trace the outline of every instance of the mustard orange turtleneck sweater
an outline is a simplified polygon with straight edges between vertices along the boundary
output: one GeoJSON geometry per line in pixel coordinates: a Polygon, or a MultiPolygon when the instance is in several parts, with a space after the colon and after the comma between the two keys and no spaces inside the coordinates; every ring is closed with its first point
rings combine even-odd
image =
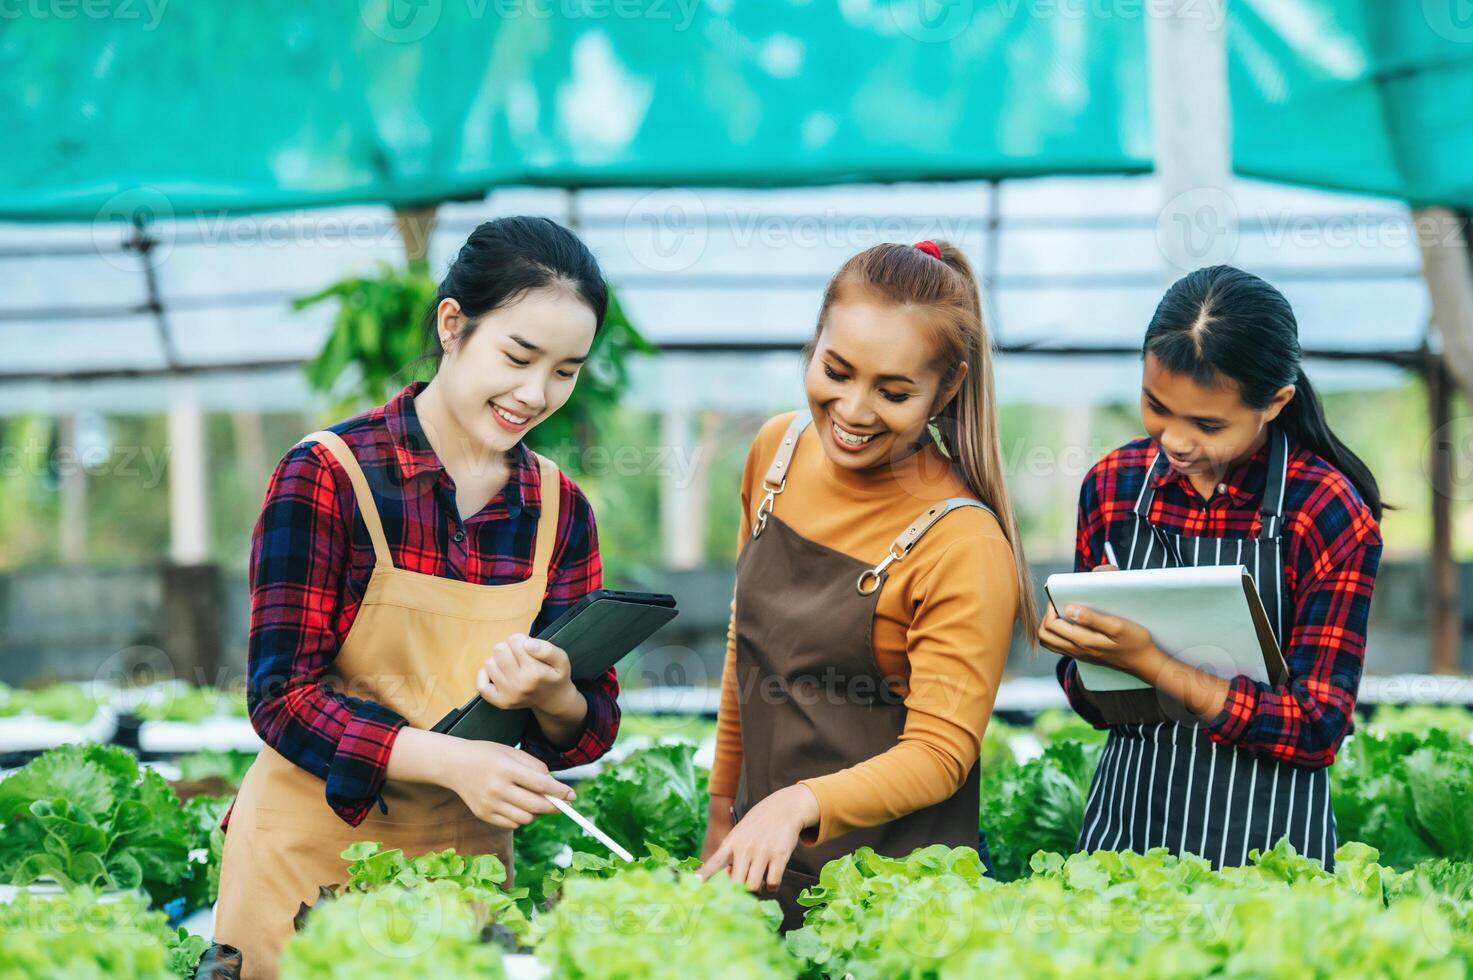
{"type": "MultiPolygon", "coordinates": [[[[820,825],[803,839],[819,844],[857,828],[880,825],[948,798],[959,789],[976,760],[1005,664],[1019,600],[1013,553],[996,518],[985,509],[968,507],[953,511],[931,528],[904,559],[891,565],[877,603],[873,633],[874,653],[879,675],[902,678],[907,715],[902,735],[892,749],[832,774],[802,781],[820,802],[820,825]]],[[[872,472],[851,471],[829,461],[811,424],[799,438],[784,492],[775,500],[774,513],[801,535],[865,562],[879,562],[895,537],[933,503],[952,497],[976,497],[931,443],[897,465],[872,472]]],[[[735,603],[729,631],[710,793],[719,796],[735,796],[743,753],[735,674],[735,603]]],[[[739,549],[749,539],[754,510],[762,498],[761,480],[794,413],[787,413],[765,422],[749,452],[742,480],[742,519],[739,549]]]]}

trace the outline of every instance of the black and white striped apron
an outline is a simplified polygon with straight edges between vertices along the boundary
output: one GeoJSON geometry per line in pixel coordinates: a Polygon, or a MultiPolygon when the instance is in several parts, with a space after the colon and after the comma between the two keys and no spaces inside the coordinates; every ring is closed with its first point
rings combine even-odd
{"type": "MultiPolygon", "coordinates": [[[[1130,850],[1142,853],[1156,846],[1209,859],[1214,868],[1247,864],[1249,850],[1268,850],[1284,835],[1299,853],[1333,869],[1336,831],[1326,768],[1313,769],[1255,756],[1209,739],[1199,723],[1161,722],[1112,726],[1092,783],[1079,842],[1079,850],[1130,850]]],[[[1261,529],[1254,538],[1191,537],[1166,531],[1148,521],[1154,494],[1153,479],[1168,462],[1158,450],[1130,517],[1108,530],[1112,545],[1126,569],[1242,564],[1251,572],[1281,649],[1292,616],[1287,616],[1281,528],[1286,477],[1287,439],[1277,427],[1271,428],[1268,473],[1260,514],[1261,529]]]]}

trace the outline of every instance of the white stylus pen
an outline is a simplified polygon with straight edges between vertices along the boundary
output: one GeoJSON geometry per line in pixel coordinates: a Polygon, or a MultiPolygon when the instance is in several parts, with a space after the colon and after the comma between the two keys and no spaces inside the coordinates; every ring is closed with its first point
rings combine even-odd
{"type": "Polygon", "coordinates": [[[545,798],[576,823],[586,832],[595,838],[617,856],[626,862],[634,862],[634,856],[599,829],[590,821],[562,800],[548,794],[544,794],[545,798]]]}
{"type": "Polygon", "coordinates": [[[1119,568],[1120,564],[1115,554],[1112,546],[1108,538],[1104,543],[1104,550],[1108,563],[1119,568]]]}

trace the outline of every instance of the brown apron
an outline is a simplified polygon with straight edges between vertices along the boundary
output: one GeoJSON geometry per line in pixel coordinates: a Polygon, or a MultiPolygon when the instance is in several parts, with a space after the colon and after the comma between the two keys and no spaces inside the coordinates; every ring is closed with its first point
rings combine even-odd
{"type": "MultiPolygon", "coordinates": [[[[214,940],[243,950],[244,978],[276,977],[280,951],[293,931],[293,918],[301,902],[314,903],[320,885],[345,881],[347,864],[339,853],[356,840],[378,841],[411,855],[452,847],[461,853],[496,853],[512,869],[511,833],[478,820],[453,791],[438,786],[389,781],[382,791],[387,814],[376,806],[358,827],[350,827],[326,803],[323,781],[266,746],[247,772],[234,804],[224,846],[214,940]]],[[[329,449],[348,473],[375,553],[375,565],[358,613],[333,663],[330,681],[335,691],[384,704],[404,716],[413,727],[428,728],[475,693],[475,677],[494,644],[516,632],[528,632],[543,602],[558,520],[558,470],[553,462],[538,456],[543,494],[531,577],[522,582],[489,586],[395,568],[370,487],[353,453],[337,434],[322,430],[307,437],[329,449]]]]}
{"type": "MultiPolygon", "coordinates": [[[[872,631],[877,600],[890,563],[903,559],[925,531],[957,506],[986,506],[965,497],[934,504],[895,539],[881,563],[871,565],[801,536],[772,512],[799,437],[810,418],[801,412],[789,427],[763,482],[766,496],[756,512],[751,539],[746,542],[737,561],[735,665],[742,739],[742,765],[732,816],[737,820],[769,794],[799,781],[844,769],[894,748],[903,730],[907,711],[895,685],[900,679],[881,676],[874,657],[872,631]]],[[[823,864],[866,845],[887,856],[902,856],[919,847],[935,844],[978,846],[979,767],[974,764],[962,787],[949,799],[880,826],[856,830],[818,846],[801,845],[794,851],[776,895],[784,910],[784,931],[800,925],[804,909],[795,901],[802,890],[815,884],[823,864]]]]}

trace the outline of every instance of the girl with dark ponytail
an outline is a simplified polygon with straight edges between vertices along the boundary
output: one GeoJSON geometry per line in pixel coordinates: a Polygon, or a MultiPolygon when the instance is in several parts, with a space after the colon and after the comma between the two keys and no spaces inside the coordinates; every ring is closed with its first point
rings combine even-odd
{"type": "Polygon", "coordinates": [[[1296,318],[1286,298],[1267,281],[1230,266],[1197,269],[1169,287],[1147,329],[1143,346],[1142,422],[1148,435],[1110,453],[1087,473],[1080,495],[1076,571],[1242,564],[1252,575],[1288,671],[1264,683],[1242,675],[1225,680],[1162,652],[1142,625],[1083,608],[1050,609],[1038,631],[1041,644],[1061,654],[1058,676],[1075,711],[1110,734],[1089,796],[1079,845],[1082,850],[1166,848],[1201,855],[1217,867],[1242,864],[1286,837],[1295,850],[1332,868],[1336,834],[1326,771],[1351,724],[1363,663],[1369,605],[1382,548],[1380,491],[1370,470],[1332,431],[1302,365],[1296,318]],[[1081,679],[1080,663],[1115,668],[1140,682],[1135,690],[1091,691],[1081,679]]]}

